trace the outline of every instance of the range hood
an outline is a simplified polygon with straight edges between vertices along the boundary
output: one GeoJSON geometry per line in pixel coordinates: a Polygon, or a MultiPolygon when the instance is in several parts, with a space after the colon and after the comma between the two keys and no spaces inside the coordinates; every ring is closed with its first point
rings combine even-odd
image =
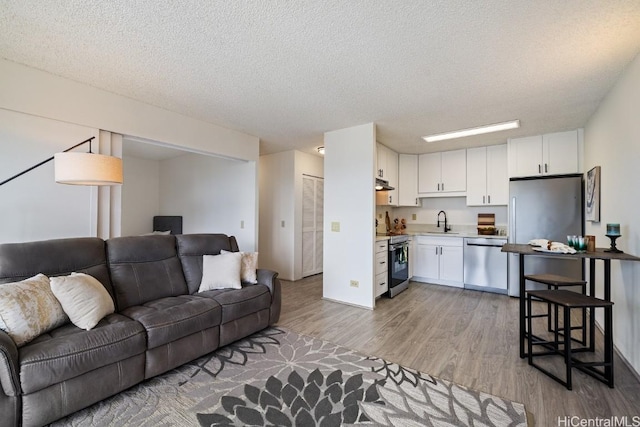
{"type": "Polygon", "coordinates": [[[379,178],[376,178],[376,182],[375,189],[377,191],[383,191],[394,190],[395,188],[390,186],[388,182],[379,178]]]}

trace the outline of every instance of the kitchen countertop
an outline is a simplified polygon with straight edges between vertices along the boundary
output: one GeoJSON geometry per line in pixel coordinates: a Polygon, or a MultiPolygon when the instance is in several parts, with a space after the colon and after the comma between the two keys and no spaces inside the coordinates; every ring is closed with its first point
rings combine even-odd
{"type": "MultiPolygon", "coordinates": [[[[408,232],[404,234],[410,237],[417,236],[442,237],[474,238],[505,239],[509,238],[507,236],[493,235],[479,235],[478,233],[468,232],[454,232],[442,233],[444,232],[408,232]]],[[[385,240],[389,240],[390,236],[386,235],[376,234],[376,241],[385,240]]]]}

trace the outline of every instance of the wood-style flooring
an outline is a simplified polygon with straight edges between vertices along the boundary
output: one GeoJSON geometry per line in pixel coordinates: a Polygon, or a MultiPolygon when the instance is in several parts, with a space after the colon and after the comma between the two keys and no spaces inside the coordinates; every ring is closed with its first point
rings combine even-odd
{"type": "MultiPolygon", "coordinates": [[[[312,336],[427,373],[440,378],[524,404],[536,426],[572,425],[567,423],[559,424],[559,418],[576,416],[582,419],[606,418],[627,416],[630,423],[634,416],[640,417],[640,381],[616,354],[615,361],[615,389],[610,389],[604,384],[576,370],[573,374],[573,391],[568,390],[519,358],[518,339],[518,300],[509,296],[412,282],[408,290],[391,299],[383,297],[377,301],[375,310],[359,308],[322,299],[322,275],[317,275],[294,282],[283,281],[282,312],[278,325],[301,334],[312,336]]],[[[598,330],[598,348],[602,348],[602,337],[598,330]]]]}

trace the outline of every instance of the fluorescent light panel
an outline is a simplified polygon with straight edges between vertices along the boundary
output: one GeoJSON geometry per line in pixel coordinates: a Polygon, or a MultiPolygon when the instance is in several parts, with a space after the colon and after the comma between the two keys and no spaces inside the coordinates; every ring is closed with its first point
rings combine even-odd
{"type": "Polygon", "coordinates": [[[512,129],[518,128],[520,127],[519,120],[512,121],[478,127],[456,131],[433,135],[425,136],[422,138],[427,142],[433,142],[464,137],[512,129]]]}

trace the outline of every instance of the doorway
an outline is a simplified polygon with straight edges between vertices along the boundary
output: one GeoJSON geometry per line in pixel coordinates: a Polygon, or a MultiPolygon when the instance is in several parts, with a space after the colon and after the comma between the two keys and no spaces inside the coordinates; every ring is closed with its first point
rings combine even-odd
{"type": "Polygon", "coordinates": [[[323,224],[324,182],[323,178],[303,174],[302,221],[302,276],[305,277],[320,273],[322,272],[323,262],[323,224]]]}

